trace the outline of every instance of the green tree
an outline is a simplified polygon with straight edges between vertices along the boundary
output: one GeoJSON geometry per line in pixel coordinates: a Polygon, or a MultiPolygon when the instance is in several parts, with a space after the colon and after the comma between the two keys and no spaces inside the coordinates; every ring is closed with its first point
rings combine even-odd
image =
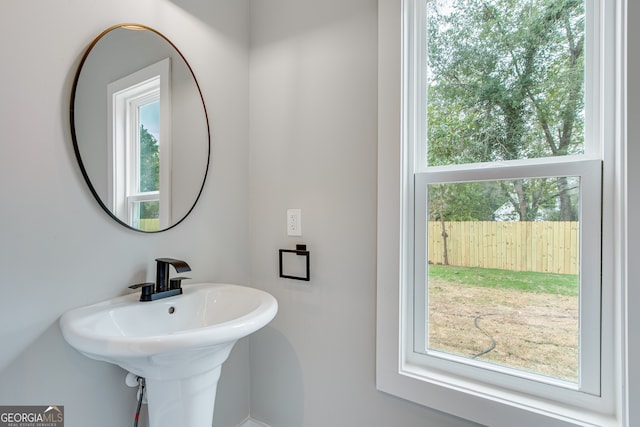
{"type": "Polygon", "coordinates": [[[142,125],[140,125],[140,192],[157,191],[159,190],[159,148],[157,139],[142,125]]]}
{"type": "MultiPolygon", "coordinates": [[[[454,1],[434,0],[428,4],[428,142],[429,146],[427,162],[431,165],[470,163],[577,154],[583,151],[584,105],[583,101],[584,71],[584,3],[579,0],[460,0],[454,1]]],[[[559,207],[558,220],[575,220],[577,213],[571,185],[567,177],[559,177],[554,180],[519,180],[502,182],[501,188],[521,220],[530,220],[539,216],[541,209],[555,209],[555,199],[559,207]]]]}
{"type": "MultiPolygon", "coordinates": [[[[159,191],[159,147],[157,139],[142,125],[140,125],[140,184],[139,192],[159,191]]],[[[140,218],[159,218],[159,204],[152,202],[146,202],[141,205],[140,218]]]]}
{"type": "Polygon", "coordinates": [[[494,220],[493,213],[508,200],[498,182],[470,182],[466,183],[434,184],[429,186],[429,220],[463,221],[489,221],[494,220]]]}

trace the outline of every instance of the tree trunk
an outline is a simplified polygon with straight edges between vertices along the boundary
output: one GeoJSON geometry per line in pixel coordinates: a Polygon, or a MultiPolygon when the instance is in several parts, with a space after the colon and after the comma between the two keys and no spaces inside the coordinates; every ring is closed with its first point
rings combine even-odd
{"type": "Polygon", "coordinates": [[[516,207],[518,211],[520,221],[527,221],[531,219],[528,216],[528,210],[527,201],[524,189],[521,180],[514,180],[514,186],[517,196],[517,200],[518,206],[516,207]]]}
{"type": "Polygon", "coordinates": [[[569,192],[569,185],[567,177],[557,177],[557,183],[559,196],[560,206],[560,221],[574,221],[578,219],[574,217],[574,213],[572,203],[569,192]]]}
{"type": "Polygon", "coordinates": [[[444,203],[441,199],[440,204],[440,214],[439,214],[441,226],[441,234],[443,238],[443,265],[449,265],[448,254],[447,241],[448,235],[446,231],[445,224],[445,222],[443,214],[443,203],[444,203]]]}

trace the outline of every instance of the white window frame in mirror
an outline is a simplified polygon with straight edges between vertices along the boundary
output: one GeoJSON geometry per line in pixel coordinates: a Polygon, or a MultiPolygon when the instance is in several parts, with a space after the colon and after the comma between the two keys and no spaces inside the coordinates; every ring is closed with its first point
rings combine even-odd
{"type": "Polygon", "coordinates": [[[170,57],[135,72],[109,84],[107,88],[109,134],[107,141],[108,206],[117,217],[130,226],[138,228],[134,206],[143,201],[159,201],[159,214],[160,218],[159,229],[167,228],[171,222],[171,154],[172,150],[171,131],[171,97],[170,76],[171,68],[170,57]],[[137,115],[138,107],[159,100],[160,102],[159,150],[160,154],[159,176],[160,191],[140,193],[137,189],[138,185],[138,162],[132,160],[138,158],[139,121],[137,115]]]}

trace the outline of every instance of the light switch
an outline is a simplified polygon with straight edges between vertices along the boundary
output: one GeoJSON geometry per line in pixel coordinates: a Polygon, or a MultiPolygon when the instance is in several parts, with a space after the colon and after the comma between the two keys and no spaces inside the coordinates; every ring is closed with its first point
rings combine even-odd
{"type": "Polygon", "coordinates": [[[287,236],[302,236],[301,221],[301,209],[287,209],[287,236]]]}

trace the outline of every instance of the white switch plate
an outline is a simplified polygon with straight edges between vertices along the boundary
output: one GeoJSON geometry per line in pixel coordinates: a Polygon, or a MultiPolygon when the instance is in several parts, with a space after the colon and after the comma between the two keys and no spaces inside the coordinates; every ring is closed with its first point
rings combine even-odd
{"type": "Polygon", "coordinates": [[[288,236],[302,236],[301,219],[301,209],[287,209],[287,232],[288,236]]]}

